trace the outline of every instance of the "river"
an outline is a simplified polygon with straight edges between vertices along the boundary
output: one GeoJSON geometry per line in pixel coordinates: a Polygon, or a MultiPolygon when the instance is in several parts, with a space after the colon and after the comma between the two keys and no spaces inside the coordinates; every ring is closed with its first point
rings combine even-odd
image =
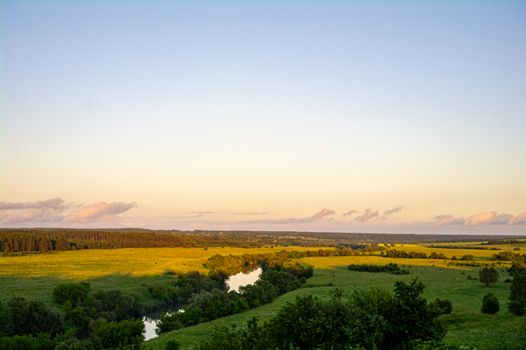
{"type": "MultiPolygon", "coordinates": [[[[231,276],[225,281],[228,287],[228,291],[234,291],[239,292],[240,287],[254,284],[259,278],[262,272],[262,268],[258,268],[250,272],[246,273],[241,272],[231,276]]],[[[145,329],[144,333],[144,341],[149,340],[157,337],[156,328],[156,323],[158,319],[144,317],[143,321],[145,329]]],[[[182,309],[177,312],[184,312],[184,310],[182,309]]]]}

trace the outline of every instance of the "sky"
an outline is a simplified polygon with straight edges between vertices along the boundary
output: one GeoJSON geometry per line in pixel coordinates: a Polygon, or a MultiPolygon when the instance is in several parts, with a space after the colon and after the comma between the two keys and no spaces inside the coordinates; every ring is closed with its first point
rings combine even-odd
{"type": "Polygon", "coordinates": [[[526,234],[526,1],[139,1],[0,1],[0,227],[141,227],[167,229],[227,229],[366,232],[526,234]]]}

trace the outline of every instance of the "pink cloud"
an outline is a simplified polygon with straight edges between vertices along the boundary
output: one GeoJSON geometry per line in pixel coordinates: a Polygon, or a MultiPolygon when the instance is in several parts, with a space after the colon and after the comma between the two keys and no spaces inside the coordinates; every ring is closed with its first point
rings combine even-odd
{"type": "Polygon", "coordinates": [[[363,215],[357,217],[353,220],[356,222],[364,223],[376,218],[378,218],[379,214],[379,211],[377,210],[373,211],[370,209],[366,209],[363,215]]]}
{"type": "Polygon", "coordinates": [[[312,220],[316,221],[317,220],[322,220],[330,216],[333,216],[335,213],[335,211],[331,209],[327,209],[325,208],[315,213],[311,216],[312,220]]]}
{"type": "Polygon", "coordinates": [[[524,213],[519,214],[513,218],[510,222],[511,224],[515,225],[519,225],[526,224],[526,212],[522,212],[524,213]]]}
{"type": "Polygon", "coordinates": [[[509,224],[512,219],[513,219],[513,215],[507,214],[499,214],[494,211],[489,212],[484,212],[478,213],[467,218],[465,225],[475,226],[482,225],[502,225],[509,224]]]}
{"type": "Polygon", "coordinates": [[[137,204],[133,202],[132,203],[116,202],[111,203],[103,202],[98,202],[93,204],[85,206],[75,210],[64,218],[65,221],[72,222],[91,222],[101,220],[106,220],[116,215],[121,214],[133,208],[137,207],[137,204]]]}
{"type": "Polygon", "coordinates": [[[350,210],[341,214],[345,217],[351,216],[359,212],[358,211],[358,210],[353,209],[351,210],[350,210]]]}
{"type": "Polygon", "coordinates": [[[65,209],[64,204],[63,206],[64,200],[61,198],[56,197],[51,199],[31,202],[0,202],[0,210],[11,210],[32,209],[65,209]]]}
{"type": "Polygon", "coordinates": [[[517,225],[526,224],[526,211],[516,216],[505,213],[499,213],[495,211],[488,211],[486,212],[481,212],[470,216],[466,218],[456,217],[450,214],[435,216],[432,221],[432,223],[442,225],[452,225],[475,226],[500,225],[511,225],[509,224],[517,225]]]}
{"type": "Polygon", "coordinates": [[[465,221],[466,220],[462,218],[458,218],[450,214],[446,214],[442,215],[438,215],[433,218],[433,223],[441,225],[464,225],[465,221]]]}
{"type": "Polygon", "coordinates": [[[383,215],[386,216],[392,215],[401,212],[403,208],[403,206],[398,206],[391,209],[389,209],[383,212],[383,215]]]}

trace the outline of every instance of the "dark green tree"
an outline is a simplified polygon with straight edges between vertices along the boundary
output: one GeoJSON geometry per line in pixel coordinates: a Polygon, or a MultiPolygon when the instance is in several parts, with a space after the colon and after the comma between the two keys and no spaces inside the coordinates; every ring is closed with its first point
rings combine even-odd
{"type": "Polygon", "coordinates": [[[510,286],[510,292],[508,308],[511,313],[518,316],[523,316],[526,312],[526,271],[520,270],[514,274],[513,280],[510,286]]]}
{"type": "Polygon", "coordinates": [[[55,287],[53,291],[53,298],[56,303],[61,305],[69,302],[72,306],[76,306],[85,302],[88,296],[90,289],[89,283],[81,282],[83,283],[68,283],[60,284],[55,287]]]}
{"type": "Polygon", "coordinates": [[[94,342],[99,344],[104,349],[141,349],[143,338],[144,325],[141,320],[125,320],[118,322],[102,322],[95,330],[93,336],[94,342]]]}
{"type": "Polygon", "coordinates": [[[40,333],[46,333],[53,336],[64,332],[64,326],[62,318],[58,311],[47,307],[42,302],[29,301],[20,297],[14,297],[8,303],[5,312],[5,333],[9,335],[36,335],[40,333]]]}
{"type": "Polygon", "coordinates": [[[483,269],[479,271],[479,281],[485,284],[485,286],[490,286],[495,285],[498,279],[498,272],[492,267],[484,267],[483,269]]]}
{"type": "Polygon", "coordinates": [[[484,296],[482,303],[481,312],[487,314],[493,314],[497,313],[500,309],[500,305],[499,301],[495,295],[491,293],[489,293],[484,296]]]}

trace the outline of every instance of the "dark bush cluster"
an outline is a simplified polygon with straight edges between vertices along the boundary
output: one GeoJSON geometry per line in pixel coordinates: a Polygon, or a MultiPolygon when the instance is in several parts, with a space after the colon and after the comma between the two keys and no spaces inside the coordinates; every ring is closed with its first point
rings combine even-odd
{"type": "Polygon", "coordinates": [[[378,265],[356,264],[352,264],[348,266],[348,270],[354,271],[365,272],[370,272],[377,273],[382,272],[399,275],[409,274],[409,271],[405,269],[401,269],[396,263],[390,263],[385,265],[378,265]]]}
{"type": "Polygon", "coordinates": [[[389,249],[388,250],[381,252],[381,256],[391,258],[407,258],[414,259],[412,258],[419,259],[447,259],[447,257],[442,253],[431,252],[429,255],[423,252],[408,252],[403,250],[389,249]]]}

